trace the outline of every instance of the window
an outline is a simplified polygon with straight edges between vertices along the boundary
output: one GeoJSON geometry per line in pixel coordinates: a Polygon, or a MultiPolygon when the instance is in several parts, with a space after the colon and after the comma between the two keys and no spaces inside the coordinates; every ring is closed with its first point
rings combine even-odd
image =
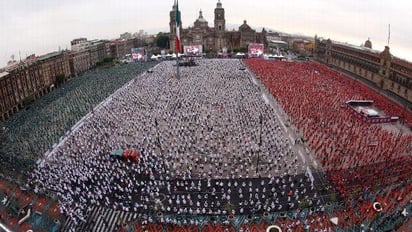
{"type": "Polygon", "coordinates": [[[222,26],[220,24],[218,27],[219,29],[217,30],[221,31],[222,30],[222,26]]]}

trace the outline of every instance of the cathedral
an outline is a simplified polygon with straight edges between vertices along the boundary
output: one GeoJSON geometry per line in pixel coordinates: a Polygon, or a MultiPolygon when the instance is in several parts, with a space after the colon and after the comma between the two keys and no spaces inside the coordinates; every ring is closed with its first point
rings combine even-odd
{"type": "MultiPolygon", "coordinates": [[[[192,27],[190,27],[183,29],[180,23],[180,37],[182,46],[189,45],[203,45],[203,52],[211,52],[216,53],[224,51],[233,51],[234,49],[247,48],[249,43],[262,43],[266,45],[266,32],[264,28],[261,32],[257,32],[250,27],[245,20],[238,30],[228,31],[226,29],[225,10],[222,6],[222,2],[218,1],[214,10],[214,18],[213,27],[209,27],[208,22],[203,16],[200,9],[199,15],[192,27]]],[[[170,12],[170,50],[175,52],[176,20],[175,22],[177,8],[176,3],[170,12]]]]}

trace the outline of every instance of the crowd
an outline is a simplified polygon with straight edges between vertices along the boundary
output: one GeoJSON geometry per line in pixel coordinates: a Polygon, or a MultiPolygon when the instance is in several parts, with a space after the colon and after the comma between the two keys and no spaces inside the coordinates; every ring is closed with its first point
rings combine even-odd
{"type": "MultiPolygon", "coordinates": [[[[25,189],[17,183],[8,178],[3,178],[0,174],[0,223],[12,231],[27,231],[31,230],[40,231],[58,231],[61,227],[61,223],[64,221],[65,217],[60,213],[57,200],[42,194],[35,194],[33,191],[25,189]],[[31,216],[25,219],[23,219],[26,215],[30,208],[31,216]]],[[[7,231],[2,227],[1,231],[7,231]]]]}
{"type": "Polygon", "coordinates": [[[94,69],[77,78],[74,79],[47,95],[37,100],[25,109],[20,111],[11,117],[8,121],[0,122],[0,160],[2,164],[1,172],[11,175],[18,173],[24,174],[32,169],[36,161],[54,144],[58,143],[60,138],[79,120],[110,94],[130,80],[138,74],[152,67],[156,63],[141,63],[118,66],[109,68],[102,68],[94,69]]]}
{"type": "Polygon", "coordinates": [[[380,193],[388,196],[394,192],[405,195],[405,189],[411,185],[412,175],[411,161],[412,147],[412,134],[409,128],[412,124],[412,114],[406,109],[391,101],[370,88],[327,67],[313,62],[302,63],[292,62],[271,62],[251,59],[245,61],[249,68],[258,75],[289,116],[291,121],[302,131],[305,141],[315,154],[330,177],[345,198],[360,197],[368,193],[380,193]],[[372,125],[356,118],[344,103],[349,100],[373,100],[375,106],[389,116],[397,116],[401,118],[401,123],[388,125],[372,125]]]}
{"type": "Polygon", "coordinates": [[[104,101],[86,118],[54,149],[34,172],[30,182],[36,182],[39,188],[52,190],[58,194],[62,204],[62,210],[67,214],[82,221],[88,204],[103,205],[118,210],[140,212],[160,212],[183,215],[210,215],[243,214],[284,211],[301,207],[319,207],[324,204],[331,191],[323,181],[321,174],[310,173],[297,154],[279,121],[273,108],[263,100],[259,87],[253,84],[250,73],[242,69],[242,63],[237,60],[198,60],[198,66],[181,68],[181,76],[177,78],[173,62],[163,62],[126,85],[104,101]],[[140,154],[140,161],[136,163],[115,158],[109,154],[116,149],[137,149],[140,154]]]}
{"type": "MultiPolygon", "coordinates": [[[[401,117],[401,122],[411,127],[412,117],[410,113],[367,87],[324,66],[314,63],[277,62],[252,59],[243,61],[262,81],[287,113],[288,120],[301,131],[303,142],[308,145],[326,173],[310,172],[298,153],[278,117],[276,110],[270,106],[250,74],[238,60],[199,60],[197,66],[180,68],[181,76],[177,77],[174,62],[163,62],[144,74],[153,64],[132,64],[105,70],[94,70],[58,89],[35,103],[26,111],[19,112],[1,127],[6,142],[0,148],[2,163],[7,167],[26,158],[32,162],[53,145],[39,165],[31,174],[28,183],[37,191],[51,190],[59,196],[60,210],[78,223],[88,223],[89,205],[101,206],[127,212],[139,212],[144,225],[155,225],[159,222],[165,225],[196,225],[202,214],[211,217],[225,215],[277,215],[284,212],[310,212],[302,216],[297,216],[271,221],[287,231],[302,231],[308,226],[326,231],[331,228],[330,217],[336,216],[343,220],[339,228],[351,228],[351,224],[360,224],[371,218],[380,218],[374,228],[399,219],[400,206],[406,205],[412,188],[411,156],[412,152],[412,136],[410,130],[402,125],[371,125],[354,117],[344,104],[348,100],[373,100],[375,106],[389,115],[401,117]],[[341,209],[326,213],[324,204],[336,197],[324,176],[328,177],[346,201],[341,209]],[[139,161],[124,160],[109,154],[119,149],[139,150],[139,161]],[[381,201],[385,212],[395,217],[382,217],[370,208],[373,201],[381,201]],[[162,214],[182,216],[181,220],[169,216],[161,219],[162,214]],[[133,78],[130,82],[108,97],[117,88],[133,78]],[[87,112],[89,116],[79,121],[87,112]]],[[[229,218],[220,224],[208,224],[210,232],[230,223],[229,218]]],[[[256,229],[245,218],[242,229],[256,229]]],[[[16,166],[23,171],[30,169],[22,164],[16,166]]],[[[140,222],[135,224],[135,231],[140,229],[140,222]]]]}

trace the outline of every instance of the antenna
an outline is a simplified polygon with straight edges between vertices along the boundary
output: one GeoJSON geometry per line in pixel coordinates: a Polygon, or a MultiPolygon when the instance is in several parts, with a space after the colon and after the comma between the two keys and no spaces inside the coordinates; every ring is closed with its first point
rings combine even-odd
{"type": "Polygon", "coordinates": [[[390,42],[390,24],[388,24],[388,39],[387,46],[389,46],[390,42]]]}

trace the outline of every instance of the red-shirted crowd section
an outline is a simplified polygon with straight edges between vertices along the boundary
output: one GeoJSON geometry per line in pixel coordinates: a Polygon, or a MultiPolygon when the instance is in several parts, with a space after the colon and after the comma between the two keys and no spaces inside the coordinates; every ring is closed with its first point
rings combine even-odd
{"type": "Polygon", "coordinates": [[[292,123],[302,132],[307,144],[320,162],[340,193],[346,198],[356,197],[365,193],[376,192],[387,196],[394,195],[398,199],[402,199],[402,195],[406,194],[406,189],[411,186],[412,174],[412,136],[410,130],[412,126],[412,113],[371,88],[324,65],[312,62],[276,62],[257,59],[249,59],[244,62],[260,79],[288,115],[292,123]],[[375,107],[381,110],[387,115],[400,117],[400,122],[407,128],[395,130],[388,129],[381,125],[373,125],[356,118],[350,110],[345,106],[345,102],[350,100],[373,100],[375,107]]]}
{"type": "Polygon", "coordinates": [[[259,59],[248,59],[243,61],[249,68],[262,82],[286,112],[290,120],[301,132],[306,143],[320,162],[323,169],[344,199],[343,205],[336,206],[327,211],[308,214],[304,219],[288,217],[249,223],[243,222],[239,228],[235,228],[233,224],[209,223],[201,227],[193,225],[185,226],[150,224],[143,225],[138,221],[121,228],[120,231],[164,231],[195,232],[193,231],[212,232],[242,231],[257,232],[265,231],[268,226],[277,225],[284,231],[331,231],[337,229],[353,229],[357,225],[372,221],[380,215],[387,214],[391,215],[395,214],[412,200],[412,134],[410,130],[412,126],[412,116],[411,112],[362,83],[320,64],[312,62],[293,62],[267,61],[259,59]],[[397,116],[405,128],[400,127],[397,123],[381,125],[377,124],[371,124],[355,116],[345,103],[350,100],[373,100],[375,107],[384,112],[386,116],[397,116]],[[336,217],[339,225],[334,225],[330,219],[336,217]],[[376,202],[380,202],[380,211],[373,207],[376,202]]]}
{"type": "Polygon", "coordinates": [[[59,229],[65,218],[61,213],[59,207],[58,202],[42,194],[37,194],[32,191],[21,189],[21,186],[0,177],[0,222],[9,229],[13,231],[20,231],[24,232],[29,231],[55,231],[59,229]],[[29,217],[25,220],[23,219],[28,213],[28,209],[30,209],[29,217]]]}

